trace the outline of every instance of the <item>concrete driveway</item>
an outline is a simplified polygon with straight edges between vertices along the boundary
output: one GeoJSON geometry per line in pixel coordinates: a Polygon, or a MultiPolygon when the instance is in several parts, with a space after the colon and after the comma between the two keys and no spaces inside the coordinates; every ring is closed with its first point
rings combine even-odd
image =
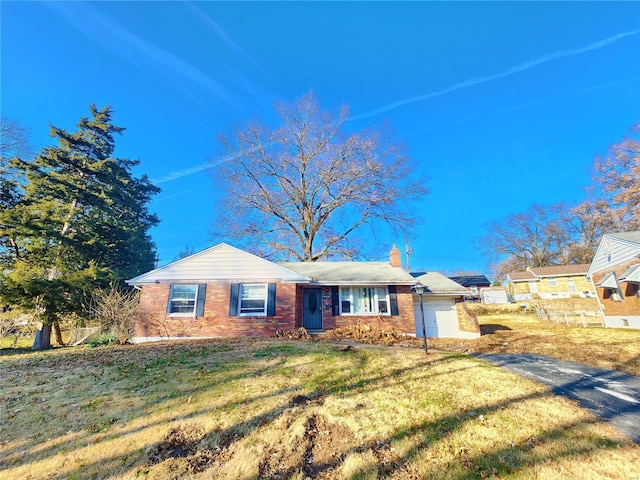
{"type": "Polygon", "coordinates": [[[634,442],[640,444],[640,378],[614,370],[600,369],[569,361],[561,360],[541,355],[529,354],[479,354],[475,356],[496,365],[549,386],[554,393],[576,400],[580,405],[611,424],[619,431],[631,438],[634,442]]]}

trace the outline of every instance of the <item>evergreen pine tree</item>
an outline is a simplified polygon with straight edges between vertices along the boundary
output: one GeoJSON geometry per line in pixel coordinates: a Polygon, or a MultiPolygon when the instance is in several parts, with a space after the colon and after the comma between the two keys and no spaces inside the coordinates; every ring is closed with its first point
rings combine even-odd
{"type": "Polygon", "coordinates": [[[74,133],[52,126],[50,135],[57,139],[58,145],[45,148],[32,160],[12,159],[10,165],[18,175],[18,180],[2,202],[11,205],[0,212],[0,258],[4,263],[0,276],[0,297],[4,302],[34,311],[43,325],[34,342],[33,349],[49,347],[51,330],[62,313],[81,312],[91,289],[117,282],[154,267],[155,247],[147,231],[159,222],[158,218],[149,212],[148,203],[159,190],[144,176],[136,179],[131,171],[139,161],[114,157],[115,136],[125,130],[112,124],[112,110],[109,106],[100,110],[91,104],[91,118],[81,118],[74,133]]]}

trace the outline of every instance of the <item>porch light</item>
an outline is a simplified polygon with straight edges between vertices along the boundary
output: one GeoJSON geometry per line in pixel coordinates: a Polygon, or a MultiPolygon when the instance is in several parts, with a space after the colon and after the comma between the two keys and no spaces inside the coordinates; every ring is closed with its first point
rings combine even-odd
{"type": "Polygon", "coordinates": [[[425,354],[428,354],[427,339],[425,321],[423,305],[423,295],[425,286],[418,281],[412,286],[412,290],[419,296],[420,300],[420,304],[421,318],[423,330],[423,339],[425,354]]]}

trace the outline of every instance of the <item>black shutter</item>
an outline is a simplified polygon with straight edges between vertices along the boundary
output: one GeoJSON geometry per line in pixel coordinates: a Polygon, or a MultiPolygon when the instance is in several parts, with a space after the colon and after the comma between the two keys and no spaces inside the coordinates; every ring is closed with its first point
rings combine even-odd
{"type": "Polygon", "coordinates": [[[267,316],[275,316],[276,291],[276,283],[269,283],[268,286],[267,309],[267,316]]]}
{"type": "Polygon", "coordinates": [[[204,316],[204,306],[206,294],[206,284],[198,284],[198,293],[196,305],[196,317],[200,317],[204,316]]]}
{"type": "Polygon", "coordinates": [[[338,316],[340,315],[339,304],[339,287],[332,287],[332,312],[333,316],[338,316]]]}
{"type": "Polygon", "coordinates": [[[170,287],[170,294],[168,300],[167,308],[166,311],[168,315],[172,313],[171,310],[171,302],[173,294],[173,285],[175,284],[171,284],[170,287]]]}
{"type": "Polygon", "coordinates": [[[391,315],[395,316],[399,315],[397,296],[396,290],[396,286],[394,285],[389,285],[388,287],[390,302],[390,309],[391,315]]]}
{"type": "Polygon", "coordinates": [[[239,296],[240,284],[236,283],[231,284],[230,297],[229,312],[229,316],[238,316],[238,300],[239,296]]]}

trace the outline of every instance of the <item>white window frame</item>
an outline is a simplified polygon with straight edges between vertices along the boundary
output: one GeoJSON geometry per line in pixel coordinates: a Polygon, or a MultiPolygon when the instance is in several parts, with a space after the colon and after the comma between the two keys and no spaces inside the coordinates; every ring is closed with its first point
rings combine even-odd
{"type": "Polygon", "coordinates": [[[248,284],[240,284],[238,295],[238,306],[237,308],[238,316],[266,316],[268,311],[268,283],[257,283],[253,284],[246,283],[248,284]],[[243,296],[249,289],[253,290],[253,297],[246,298],[243,300],[251,300],[255,301],[259,300],[263,300],[263,308],[259,311],[254,308],[245,307],[243,313],[243,305],[242,307],[243,296]],[[262,293],[262,295],[256,295],[256,293],[262,293]],[[258,287],[262,287],[259,290],[258,287]]]}
{"type": "Polygon", "coordinates": [[[195,317],[196,315],[197,302],[198,298],[199,288],[198,284],[172,284],[171,286],[168,305],[167,310],[167,314],[170,316],[195,317]],[[174,297],[174,292],[176,287],[195,287],[195,291],[193,299],[193,309],[189,312],[173,312],[173,301],[191,301],[191,297],[174,297]]]}
{"type": "Polygon", "coordinates": [[[538,293],[538,287],[537,282],[533,281],[529,281],[528,284],[530,293],[538,293]]]}
{"type": "Polygon", "coordinates": [[[577,291],[576,282],[573,280],[569,279],[566,281],[567,287],[567,291],[570,293],[576,293],[577,291]]]}
{"type": "Polygon", "coordinates": [[[340,315],[352,315],[356,316],[379,315],[386,316],[391,315],[391,304],[388,286],[384,285],[363,285],[359,286],[340,287],[339,292],[339,297],[340,315]],[[366,294],[359,298],[372,298],[372,311],[366,311],[356,312],[355,309],[357,305],[357,297],[354,301],[354,293],[357,295],[358,290],[366,291],[366,294]],[[350,309],[348,311],[343,310],[343,302],[349,301],[350,309]],[[386,303],[386,312],[380,312],[380,302],[386,303]],[[384,289],[384,294],[380,291],[384,289]]]}
{"type": "Polygon", "coordinates": [[[552,287],[557,287],[558,285],[558,281],[557,277],[548,277],[547,281],[549,286],[552,287]]]}

